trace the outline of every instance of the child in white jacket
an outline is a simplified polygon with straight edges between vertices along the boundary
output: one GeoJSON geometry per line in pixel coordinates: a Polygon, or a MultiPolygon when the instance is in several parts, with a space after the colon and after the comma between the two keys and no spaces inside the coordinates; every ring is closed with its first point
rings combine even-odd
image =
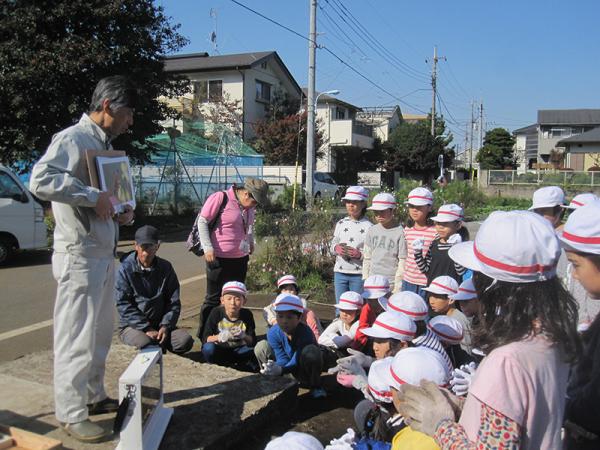
{"type": "Polygon", "coordinates": [[[318,340],[318,344],[326,348],[332,358],[347,356],[345,349],[350,346],[355,336],[359,323],[358,321],[359,313],[363,305],[363,299],[360,293],[348,291],[341,294],[337,304],[335,306],[339,313],[339,317],[334,320],[323,332],[318,340]]]}

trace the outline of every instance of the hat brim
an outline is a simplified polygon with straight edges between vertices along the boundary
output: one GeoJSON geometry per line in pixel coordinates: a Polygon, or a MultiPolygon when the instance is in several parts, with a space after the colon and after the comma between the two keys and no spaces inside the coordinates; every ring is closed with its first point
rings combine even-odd
{"type": "Polygon", "coordinates": [[[550,204],[533,205],[527,210],[532,211],[536,209],[549,208],[553,208],[557,206],[563,207],[564,209],[568,205],[553,203],[550,204]]]}
{"type": "Polygon", "coordinates": [[[382,308],[386,311],[388,310],[388,302],[389,304],[387,297],[380,297],[378,300],[378,302],[382,308]]]}
{"type": "Polygon", "coordinates": [[[433,201],[420,200],[410,201],[409,202],[408,200],[404,202],[405,205],[424,206],[429,206],[433,205],[433,201]]]}
{"type": "Polygon", "coordinates": [[[227,290],[222,291],[221,295],[230,294],[232,294],[246,298],[247,293],[243,293],[237,290],[229,289],[227,290]]]}
{"type": "Polygon", "coordinates": [[[430,218],[434,222],[446,223],[460,221],[458,222],[463,222],[465,218],[450,218],[447,216],[440,216],[438,215],[430,218]]]}
{"type": "Polygon", "coordinates": [[[433,288],[425,287],[427,288],[422,288],[422,290],[427,292],[436,294],[445,295],[450,295],[452,294],[448,294],[448,292],[444,290],[433,287],[435,288],[433,288]]]}
{"type": "Polygon", "coordinates": [[[474,241],[468,241],[453,245],[448,252],[448,254],[452,260],[456,262],[462,266],[468,269],[479,272],[483,272],[483,267],[479,260],[476,257],[474,251],[474,241]]]}
{"type": "Polygon", "coordinates": [[[304,308],[300,309],[300,307],[298,307],[287,305],[278,305],[272,309],[276,312],[295,311],[300,313],[304,313],[304,308]]]}
{"type": "Polygon", "coordinates": [[[366,290],[361,294],[364,300],[372,299],[379,299],[386,296],[388,292],[384,291],[372,291],[366,290]]]}
{"type": "Polygon", "coordinates": [[[340,199],[343,201],[360,201],[365,202],[368,200],[359,196],[354,196],[350,195],[352,196],[345,196],[340,199]]]}
{"type": "Polygon", "coordinates": [[[367,210],[376,211],[383,211],[389,209],[394,209],[398,206],[396,205],[383,205],[379,206],[371,206],[367,208],[367,210]]]}
{"type": "Polygon", "coordinates": [[[450,299],[457,301],[464,301],[478,298],[476,294],[467,294],[460,293],[449,296],[450,299]]]}
{"type": "Polygon", "coordinates": [[[404,339],[406,338],[401,338],[399,334],[377,327],[368,327],[370,328],[365,328],[360,331],[365,335],[374,338],[383,338],[387,339],[391,338],[398,339],[404,339]]]}

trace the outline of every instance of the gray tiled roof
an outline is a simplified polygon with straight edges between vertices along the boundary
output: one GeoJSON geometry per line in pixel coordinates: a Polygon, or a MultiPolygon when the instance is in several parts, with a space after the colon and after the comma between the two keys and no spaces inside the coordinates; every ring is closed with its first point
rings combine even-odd
{"type": "Polygon", "coordinates": [[[600,109],[574,109],[570,110],[538,110],[538,124],[543,125],[600,125],[600,109]]]}
{"type": "Polygon", "coordinates": [[[537,124],[533,124],[525,127],[520,128],[513,131],[513,134],[523,134],[530,133],[537,130],[537,124]]]}
{"type": "Polygon", "coordinates": [[[576,135],[569,137],[559,141],[559,144],[564,144],[587,143],[600,143],[600,126],[589,131],[576,135]]]}
{"type": "Polygon", "coordinates": [[[210,71],[227,69],[244,68],[249,68],[275,53],[274,51],[269,51],[265,52],[257,52],[238,54],[210,56],[206,53],[187,54],[170,56],[165,57],[165,71],[170,72],[210,71]]]}

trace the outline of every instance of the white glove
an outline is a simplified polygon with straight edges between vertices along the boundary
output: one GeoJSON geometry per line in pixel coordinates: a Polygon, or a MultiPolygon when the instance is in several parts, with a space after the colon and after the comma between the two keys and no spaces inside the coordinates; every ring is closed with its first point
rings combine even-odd
{"type": "Polygon", "coordinates": [[[412,247],[413,251],[422,251],[424,246],[425,241],[424,240],[423,238],[418,238],[412,241],[412,247]]]}
{"type": "Polygon", "coordinates": [[[450,381],[451,389],[455,394],[459,396],[463,396],[467,394],[472,381],[472,377],[475,373],[477,367],[475,363],[472,362],[467,365],[463,365],[453,371],[453,376],[450,381]]]}
{"type": "Polygon", "coordinates": [[[347,361],[348,362],[354,360],[361,366],[365,368],[369,368],[375,359],[375,358],[368,356],[357,350],[351,348],[347,350],[350,356],[341,358],[336,361],[338,365],[340,365],[347,361]]]}
{"type": "Polygon", "coordinates": [[[262,367],[260,371],[261,374],[269,376],[280,376],[282,373],[282,367],[278,365],[273,361],[269,359],[266,363],[262,363],[262,367]]]}
{"type": "Polygon", "coordinates": [[[218,336],[218,342],[223,343],[227,342],[233,338],[232,333],[227,329],[225,329],[221,331],[218,336]]]}
{"type": "Polygon", "coordinates": [[[460,234],[456,233],[455,233],[447,239],[447,243],[452,245],[463,242],[462,241],[462,238],[460,234]]]}
{"type": "Polygon", "coordinates": [[[366,395],[368,394],[368,380],[366,376],[362,375],[356,375],[352,382],[352,386],[366,395]]]}
{"type": "Polygon", "coordinates": [[[237,326],[236,326],[231,328],[231,333],[234,339],[238,340],[243,338],[246,334],[244,330],[241,327],[237,326]]]}
{"type": "Polygon", "coordinates": [[[346,335],[337,335],[332,338],[332,341],[338,349],[348,347],[351,342],[352,342],[352,338],[346,335]]]}
{"type": "Polygon", "coordinates": [[[366,377],[366,373],[364,369],[355,359],[341,358],[336,366],[328,370],[328,373],[333,374],[339,372],[343,374],[347,374],[366,377]]]}
{"type": "Polygon", "coordinates": [[[340,437],[336,439],[331,440],[329,445],[325,446],[325,450],[352,450],[353,446],[352,446],[355,440],[356,436],[354,430],[350,428],[348,428],[346,433],[340,437]]]}

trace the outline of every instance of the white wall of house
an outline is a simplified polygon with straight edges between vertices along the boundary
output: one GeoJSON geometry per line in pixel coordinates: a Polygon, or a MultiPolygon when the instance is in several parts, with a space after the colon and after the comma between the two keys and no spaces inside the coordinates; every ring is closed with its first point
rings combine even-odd
{"type": "Polygon", "coordinates": [[[524,173],[527,171],[527,167],[526,146],[527,136],[524,134],[517,134],[513,150],[516,160],[518,173],[524,173]]]}

